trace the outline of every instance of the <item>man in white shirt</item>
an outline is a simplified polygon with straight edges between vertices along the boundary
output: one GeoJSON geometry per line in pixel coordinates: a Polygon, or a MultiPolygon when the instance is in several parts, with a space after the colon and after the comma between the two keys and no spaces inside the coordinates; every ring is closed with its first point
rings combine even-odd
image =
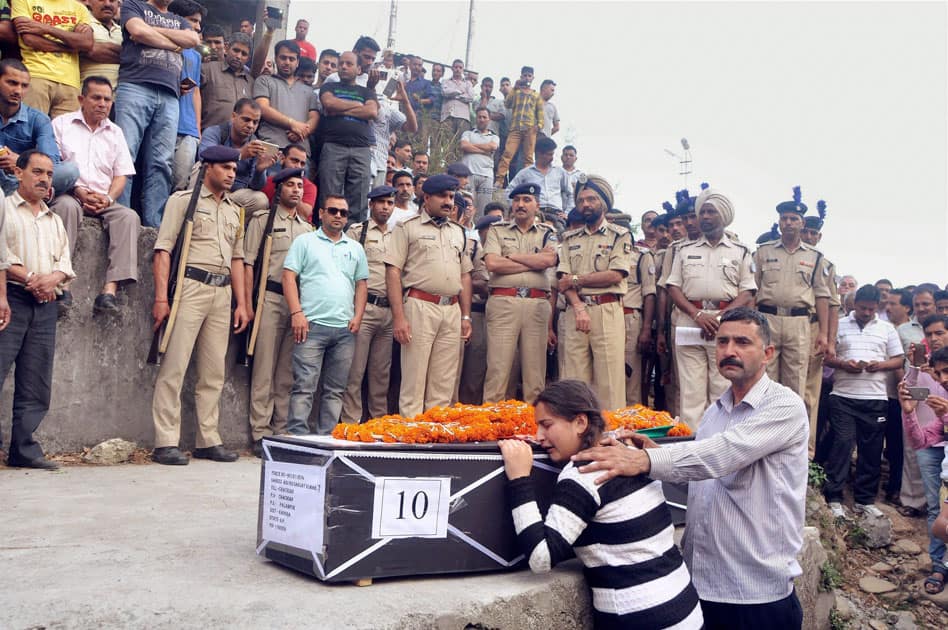
{"type": "MultiPolygon", "coordinates": [[[[563,147],[561,155],[561,161],[563,169],[566,172],[569,179],[569,186],[571,191],[574,190],[580,178],[585,173],[580,169],[576,168],[577,154],[577,150],[575,146],[571,145],[567,145],[563,147]]],[[[569,200],[568,207],[565,211],[568,213],[575,205],[572,195],[569,200]]]]}
{"type": "Polygon", "coordinates": [[[397,225],[418,213],[418,206],[413,200],[415,191],[413,178],[410,172],[406,171],[397,171],[393,176],[392,181],[392,185],[395,189],[395,203],[393,211],[387,221],[387,227],[390,231],[397,225]]]}
{"type": "Polygon", "coordinates": [[[553,80],[547,79],[541,83],[540,90],[540,96],[543,101],[544,111],[544,124],[541,132],[548,137],[551,137],[559,131],[560,125],[560,120],[556,106],[551,101],[555,92],[556,84],[553,80]]]}
{"type": "Polygon", "coordinates": [[[899,369],[903,366],[903,350],[894,326],[876,317],[880,295],[879,289],[871,285],[864,285],[856,291],[854,312],[840,319],[836,342],[836,355],[825,357],[824,364],[836,370],[833,390],[830,395],[830,423],[835,437],[825,466],[827,477],[823,492],[830,507],[836,517],[846,516],[842,505],[843,487],[848,480],[853,449],[858,443],[858,454],[853,491],[856,510],[874,516],[882,515],[874,503],[878,489],[881,472],[880,468],[887,409],[886,372],[899,369]]]}
{"type": "Polygon", "coordinates": [[[115,313],[118,309],[115,295],[119,284],[136,282],[138,275],[138,241],[140,222],[137,212],[114,201],[125,188],[127,178],[136,173],[122,129],[108,119],[113,100],[113,88],[108,80],[100,76],[91,76],[84,80],[79,98],[81,110],[56,117],[51,124],[62,158],[79,166],[79,177],[73,189],[57,196],[49,208],[62,219],[70,244],[71,256],[75,254],[79,229],[84,215],[101,218],[109,237],[109,263],[103,288],[93,304],[96,313],[115,313]]]}
{"type": "Polygon", "coordinates": [[[482,106],[477,109],[476,116],[476,129],[466,131],[461,135],[460,148],[463,154],[461,162],[467,166],[471,173],[467,189],[473,193],[476,211],[475,222],[483,216],[485,206],[491,199],[493,193],[494,167],[494,155],[499,145],[498,135],[489,129],[490,117],[488,108],[482,106]]]}

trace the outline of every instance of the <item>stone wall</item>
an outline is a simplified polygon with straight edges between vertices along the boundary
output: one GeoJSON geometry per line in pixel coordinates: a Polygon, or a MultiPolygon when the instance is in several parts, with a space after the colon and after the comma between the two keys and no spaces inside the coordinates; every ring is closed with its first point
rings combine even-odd
{"type": "MultiPolygon", "coordinates": [[[[36,435],[47,453],[75,451],[109,438],[122,437],[150,448],[153,442],[151,403],[157,367],[145,363],[151,340],[153,285],[151,267],[151,253],[157,230],[143,227],[139,239],[139,282],[119,290],[120,313],[116,316],[93,316],[92,304],[103,284],[107,265],[107,237],[98,220],[87,218],[81,227],[74,266],[78,277],[71,286],[75,301],[70,313],[58,322],[51,408],[36,435]]],[[[232,342],[228,351],[227,378],[222,396],[220,432],[226,446],[244,449],[249,443],[248,404],[249,369],[234,364],[235,347],[232,342]]],[[[185,447],[193,446],[195,421],[193,399],[194,371],[193,364],[184,385],[182,436],[185,447]]],[[[9,439],[14,376],[11,370],[0,396],[0,432],[6,445],[9,439]]]]}

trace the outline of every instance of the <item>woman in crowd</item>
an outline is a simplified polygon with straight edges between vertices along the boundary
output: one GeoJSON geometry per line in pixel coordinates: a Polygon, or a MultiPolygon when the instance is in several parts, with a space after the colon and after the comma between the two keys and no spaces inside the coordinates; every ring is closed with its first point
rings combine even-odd
{"type": "Polygon", "coordinates": [[[528,442],[502,439],[500,447],[504,460],[513,518],[519,542],[533,572],[545,572],[575,554],[585,566],[584,575],[592,591],[595,628],[700,628],[704,624],[697,594],[673,538],[674,527],[660,484],[645,476],[617,477],[599,486],[594,483],[598,473],[580,474],[570,456],[599,442],[605,427],[598,398],[586,384],[573,379],[551,383],[534,402],[538,431],[536,439],[555,463],[565,464],[554,488],[551,505],[544,519],[540,512],[530,477],[534,452],[528,442]]]}

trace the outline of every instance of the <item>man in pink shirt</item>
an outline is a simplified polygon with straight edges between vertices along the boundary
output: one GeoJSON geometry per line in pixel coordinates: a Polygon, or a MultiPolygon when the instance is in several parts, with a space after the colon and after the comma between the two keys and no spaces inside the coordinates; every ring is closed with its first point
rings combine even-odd
{"type": "MultiPolygon", "coordinates": [[[[940,511],[939,495],[942,484],[942,464],[948,442],[948,347],[948,316],[931,315],[922,321],[926,341],[932,351],[931,357],[920,367],[908,366],[904,380],[899,387],[903,425],[907,441],[915,451],[925,490],[930,541],[928,550],[932,563],[931,575],[925,580],[924,587],[927,593],[936,594],[943,591],[948,572],[945,562],[946,544],[933,534],[933,525],[940,511]],[[923,388],[929,391],[924,401],[913,399],[911,388],[923,388]]],[[[916,344],[911,344],[909,357],[913,357],[916,344]]]]}
{"type": "Polygon", "coordinates": [[[79,111],[58,116],[52,122],[53,130],[62,158],[79,166],[79,177],[72,191],[61,191],[49,207],[62,219],[70,245],[71,255],[75,254],[79,229],[84,215],[101,218],[109,235],[109,264],[104,285],[94,304],[94,313],[113,313],[117,311],[116,292],[120,284],[138,281],[138,258],[137,251],[140,222],[137,212],[115,202],[124,189],[128,177],[136,173],[122,129],[108,119],[113,99],[113,88],[108,80],[100,76],[86,77],[82,85],[79,111]]]}

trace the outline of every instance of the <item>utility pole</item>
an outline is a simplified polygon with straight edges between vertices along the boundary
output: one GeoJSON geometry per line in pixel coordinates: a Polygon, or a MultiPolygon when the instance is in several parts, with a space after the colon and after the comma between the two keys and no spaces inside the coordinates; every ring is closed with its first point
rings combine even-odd
{"type": "Polygon", "coordinates": [[[388,33],[386,48],[390,49],[394,49],[397,23],[397,0],[390,0],[390,11],[388,33]]]}
{"type": "Polygon", "coordinates": [[[474,0],[469,0],[469,12],[468,29],[466,47],[464,64],[466,68],[470,68],[472,63],[471,56],[471,50],[473,41],[475,18],[474,0]]]}

